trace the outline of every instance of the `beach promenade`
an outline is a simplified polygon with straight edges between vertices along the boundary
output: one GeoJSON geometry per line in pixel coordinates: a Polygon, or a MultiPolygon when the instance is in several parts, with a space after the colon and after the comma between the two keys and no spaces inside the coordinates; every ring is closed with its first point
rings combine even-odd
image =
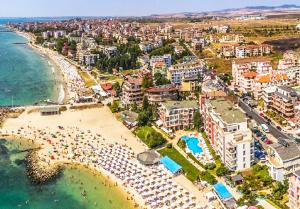
{"type": "Polygon", "coordinates": [[[42,149],[38,152],[41,162],[50,166],[59,163],[78,163],[89,167],[98,171],[107,176],[113,181],[123,188],[135,201],[141,208],[201,208],[207,203],[199,191],[193,187],[186,187],[187,179],[183,177],[179,178],[173,178],[165,169],[162,165],[158,166],[148,167],[143,166],[137,160],[135,155],[148,149],[147,147],[128,130],[120,121],[116,120],[114,116],[107,107],[102,107],[82,110],[73,110],[69,109],[61,114],[53,116],[41,116],[39,112],[31,112],[29,108],[17,118],[11,118],[6,120],[1,131],[1,135],[7,135],[30,140],[40,145],[42,149]]]}

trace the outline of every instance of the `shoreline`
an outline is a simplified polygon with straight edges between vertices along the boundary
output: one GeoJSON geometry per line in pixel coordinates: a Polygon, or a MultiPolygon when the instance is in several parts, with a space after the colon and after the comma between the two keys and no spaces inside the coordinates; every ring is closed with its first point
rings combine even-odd
{"type": "MultiPolygon", "coordinates": [[[[122,195],[129,203],[133,208],[140,208],[139,206],[143,204],[138,202],[132,193],[128,188],[124,186],[122,182],[114,176],[110,174],[110,173],[103,169],[98,169],[87,164],[77,162],[61,160],[57,162],[49,164],[49,169],[57,168],[60,167],[63,169],[71,169],[86,170],[96,178],[99,178],[103,180],[108,182],[109,185],[113,185],[116,189],[120,191],[122,195]]],[[[6,135],[0,134],[0,139],[5,139],[5,140],[17,142],[21,143],[25,143],[33,149],[43,149],[38,143],[31,139],[28,139],[14,135],[6,135]]],[[[39,163],[43,162],[40,158],[39,163]]]]}
{"type": "MultiPolygon", "coordinates": [[[[17,34],[23,37],[28,41],[27,46],[28,46],[35,51],[40,55],[48,60],[49,70],[52,70],[52,73],[57,75],[53,75],[56,83],[57,81],[57,77],[59,77],[59,81],[58,81],[63,87],[64,94],[64,98],[60,101],[59,102],[60,92],[58,92],[57,98],[57,102],[59,103],[66,104],[68,100],[69,96],[68,88],[67,87],[68,83],[66,79],[61,66],[57,64],[57,63],[49,53],[45,51],[42,47],[35,44],[34,43],[35,39],[32,34],[22,32],[18,31],[13,31],[17,34]],[[52,68],[52,66],[54,68],[54,72],[52,68]]],[[[58,86],[58,88],[61,88],[61,86],[58,86]]]]}
{"type": "Polygon", "coordinates": [[[75,103],[77,101],[81,94],[86,88],[85,84],[78,72],[77,66],[72,63],[67,59],[53,50],[34,44],[35,37],[31,34],[14,30],[16,34],[17,34],[27,39],[28,43],[26,44],[41,55],[44,55],[53,66],[56,72],[59,72],[59,75],[62,79],[61,83],[62,83],[64,91],[64,95],[63,104],[75,103]]]}

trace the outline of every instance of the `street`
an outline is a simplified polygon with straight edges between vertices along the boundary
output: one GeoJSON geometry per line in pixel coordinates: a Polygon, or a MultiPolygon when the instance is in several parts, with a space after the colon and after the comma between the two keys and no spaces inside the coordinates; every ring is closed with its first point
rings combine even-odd
{"type": "MultiPolygon", "coordinates": [[[[265,124],[266,124],[267,121],[263,118],[255,111],[253,111],[251,107],[250,107],[241,99],[239,99],[239,105],[243,111],[244,111],[255,120],[258,125],[265,124]]],[[[272,125],[268,125],[269,130],[271,135],[273,135],[277,140],[280,137],[286,138],[290,139],[290,137],[285,134],[284,133],[280,131],[275,127],[271,124],[272,125]]]]}

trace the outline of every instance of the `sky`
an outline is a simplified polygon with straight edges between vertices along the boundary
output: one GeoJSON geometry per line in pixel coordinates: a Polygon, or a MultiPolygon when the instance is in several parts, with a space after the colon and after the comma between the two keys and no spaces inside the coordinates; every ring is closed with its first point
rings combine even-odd
{"type": "Polygon", "coordinates": [[[177,12],[190,12],[213,11],[231,8],[238,8],[248,6],[273,6],[285,4],[293,4],[300,5],[300,0],[0,0],[0,17],[43,17],[66,16],[144,16],[154,14],[165,14],[177,12]]]}

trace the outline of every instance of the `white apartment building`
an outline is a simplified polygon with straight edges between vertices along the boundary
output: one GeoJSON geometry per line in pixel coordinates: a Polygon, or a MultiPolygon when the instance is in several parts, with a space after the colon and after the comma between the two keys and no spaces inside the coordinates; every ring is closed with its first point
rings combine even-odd
{"type": "Polygon", "coordinates": [[[267,150],[267,165],[269,168],[269,173],[272,178],[277,181],[283,182],[287,177],[291,176],[293,172],[294,172],[300,168],[300,150],[297,144],[296,143],[291,141],[285,146],[281,144],[276,143],[269,146],[267,150]]]}
{"type": "Polygon", "coordinates": [[[136,104],[138,105],[142,103],[144,94],[141,87],[143,79],[142,77],[137,77],[139,78],[129,76],[124,82],[122,86],[122,93],[121,102],[121,106],[126,106],[136,104]]]}
{"type": "Polygon", "coordinates": [[[163,128],[164,128],[169,131],[184,130],[182,129],[189,128],[193,128],[194,126],[194,115],[197,110],[198,110],[199,106],[197,101],[167,101],[161,103],[161,107],[159,109],[159,119],[162,124],[163,128]]]}
{"type": "Polygon", "coordinates": [[[205,130],[212,145],[217,154],[221,157],[221,159],[225,166],[234,171],[239,170],[243,170],[248,168],[252,165],[254,158],[254,148],[252,134],[251,130],[248,128],[247,119],[244,113],[230,101],[224,98],[220,98],[210,99],[203,97],[199,99],[205,101],[200,101],[200,110],[202,114],[204,123],[205,130]]]}
{"type": "Polygon", "coordinates": [[[65,31],[59,30],[61,31],[54,31],[53,35],[55,39],[60,38],[58,37],[62,37],[66,35],[66,31],[65,31]]]}
{"type": "Polygon", "coordinates": [[[220,43],[240,43],[245,41],[245,40],[244,36],[236,34],[226,34],[228,35],[224,35],[220,38],[219,42],[220,40],[220,43]]]}
{"type": "Polygon", "coordinates": [[[152,67],[156,64],[154,63],[161,62],[165,63],[167,67],[170,67],[172,64],[172,59],[171,54],[166,54],[162,56],[155,56],[151,57],[150,62],[150,66],[152,67]]]}
{"type": "Polygon", "coordinates": [[[182,81],[185,78],[189,78],[196,77],[198,76],[196,75],[203,74],[206,69],[206,66],[204,62],[202,61],[197,61],[199,62],[194,62],[182,63],[175,65],[172,66],[167,69],[167,77],[173,84],[180,85],[182,81]]]}
{"type": "Polygon", "coordinates": [[[240,81],[242,77],[243,74],[250,71],[255,71],[258,75],[271,73],[272,71],[272,67],[271,62],[269,59],[263,58],[249,58],[245,59],[241,59],[233,60],[232,63],[232,73],[233,79],[232,84],[234,87],[238,87],[240,85],[240,81]]]}

